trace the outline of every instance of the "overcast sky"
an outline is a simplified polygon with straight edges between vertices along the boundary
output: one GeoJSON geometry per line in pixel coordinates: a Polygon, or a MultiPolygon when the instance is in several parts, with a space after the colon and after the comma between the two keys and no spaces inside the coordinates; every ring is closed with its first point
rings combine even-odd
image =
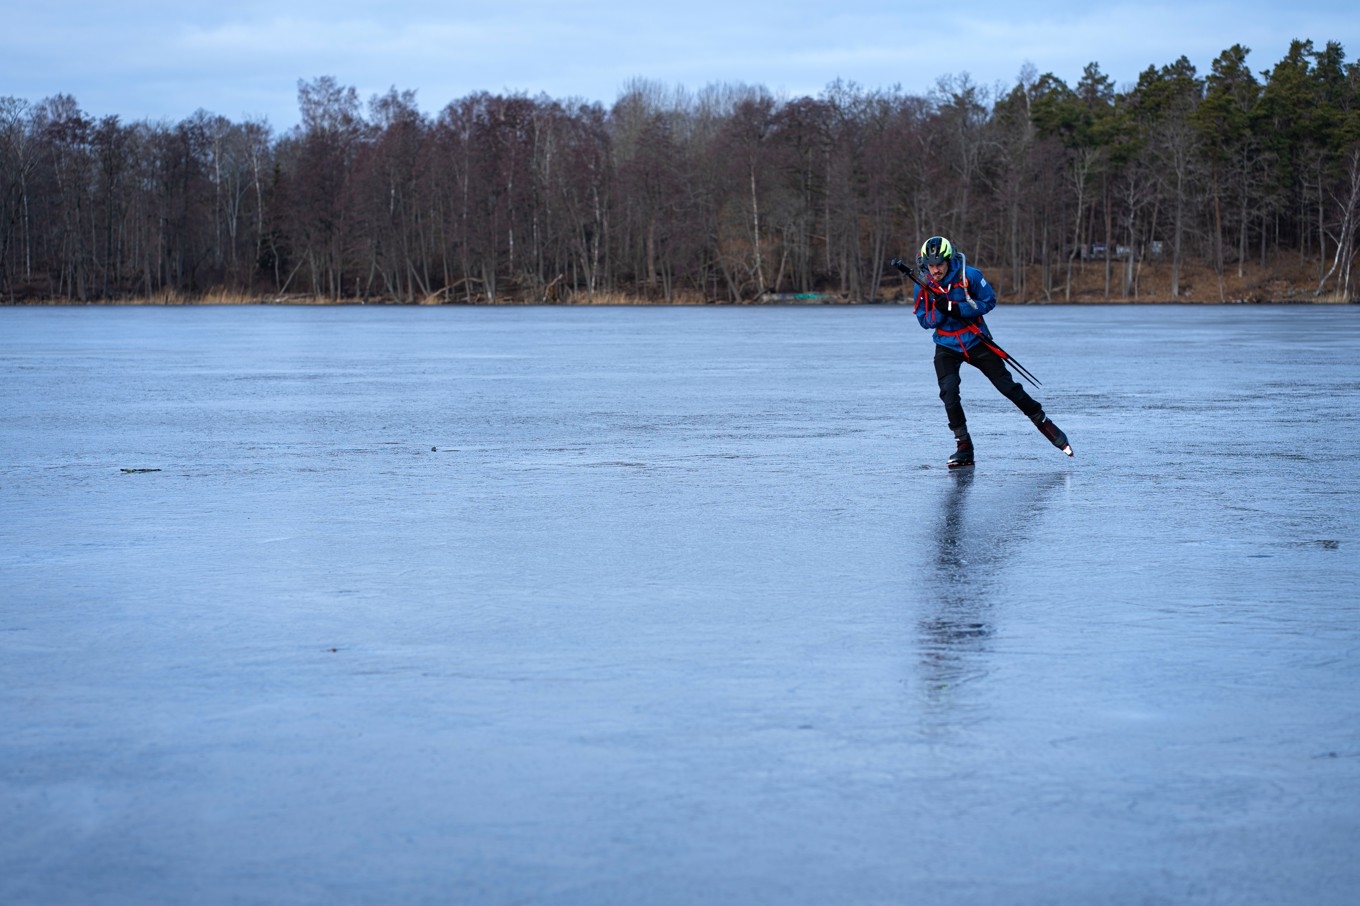
{"type": "Polygon", "coordinates": [[[1292,38],[1342,42],[1348,62],[1360,55],[1360,19],[1352,0],[1129,2],[1039,4],[993,0],[934,5],[851,0],[689,0],[658,4],[640,0],[447,0],[212,2],[189,0],[0,0],[0,95],[36,102],[58,93],[70,94],[92,116],[118,115],[124,120],[181,120],[200,108],[236,120],[264,117],[279,131],[297,124],[297,80],[330,75],[365,99],[390,89],[415,90],[419,108],[431,114],[476,90],[612,103],[630,80],[639,78],[694,91],[716,82],[761,85],[782,96],[816,96],[835,79],[926,94],[943,75],[968,74],[981,85],[1014,85],[1026,62],[1073,85],[1093,60],[1120,86],[1131,84],[1148,65],[1162,66],[1184,54],[1204,73],[1218,53],[1237,42],[1249,47],[1252,69],[1266,70],[1284,55],[1292,38]]]}

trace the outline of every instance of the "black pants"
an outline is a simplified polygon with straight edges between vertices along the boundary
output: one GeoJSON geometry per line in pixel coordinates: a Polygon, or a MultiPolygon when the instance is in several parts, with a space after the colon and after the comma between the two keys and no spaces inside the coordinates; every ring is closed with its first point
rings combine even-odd
{"type": "Polygon", "coordinates": [[[960,369],[966,361],[983,373],[1003,396],[1009,399],[1027,416],[1032,418],[1043,411],[1042,406],[1027,393],[1023,386],[1014,379],[999,356],[983,344],[979,343],[968,349],[968,357],[939,345],[935,347],[934,365],[940,390],[940,397],[944,404],[950,429],[956,432],[966,429],[966,418],[960,399],[960,369]]]}

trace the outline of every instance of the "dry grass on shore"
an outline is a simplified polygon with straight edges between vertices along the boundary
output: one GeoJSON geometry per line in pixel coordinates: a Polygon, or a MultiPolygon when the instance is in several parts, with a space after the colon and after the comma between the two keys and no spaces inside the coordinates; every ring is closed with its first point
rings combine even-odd
{"type": "Polygon", "coordinates": [[[1136,293],[1125,294],[1126,261],[1112,262],[1107,296],[1104,261],[1093,261],[1074,266],[1071,296],[1067,297],[1065,268],[1053,271],[1049,293],[1042,292],[1042,272],[1032,267],[1027,274],[1026,291],[1022,294],[1006,290],[1001,272],[993,277],[994,282],[1002,281],[1002,298],[1033,303],[1126,304],[1169,303],[1344,303],[1338,291],[1314,296],[1319,280],[1315,263],[1281,262],[1264,269],[1257,263],[1244,264],[1240,277],[1236,265],[1228,265],[1220,279],[1211,266],[1193,262],[1182,264],[1178,296],[1171,296],[1172,271],[1168,263],[1159,262],[1136,265],[1136,293]]]}
{"type": "MultiPolygon", "coordinates": [[[[1179,296],[1171,298],[1171,265],[1159,261],[1137,265],[1137,293],[1124,295],[1125,262],[1113,262],[1107,295],[1104,262],[1085,262],[1074,267],[1070,297],[1066,289],[1066,268],[1052,269],[1048,293],[1042,291],[1043,277],[1040,267],[1029,267],[1022,292],[1010,287],[1011,273],[981,264],[986,275],[997,285],[1002,300],[1011,304],[1073,304],[1228,303],[1345,303],[1338,292],[1314,295],[1319,280],[1315,262],[1275,262],[1267,269],[1254,262],[1243,267],[1241,276],[1231,264],[1220,278],[1210,266],[1188,262],[1181,268],[1179,296]]],[[[391,298],[341,299],[303,294],[251,294],[215,289],[198,295],[167,291],[148,297],[131,297],[83,302],[61,299],[12,301],[0,298],[0,305],[10,304],[47,306],[94,305],[158,306],[215,305],[395,305],[408,304],[391,298]]],[[[668,300],[658,295],[635,295],[621,292],[567,293],[553,300],[505,295],[492,302],[476,298],[474,305],[520,305],[613,306],[726,304],[726,300],[709,300],[696,291],[680,291],[668,300]]],[[[909,299],[910,286],[900,290],[894,277],[883,284],[884,297],[897,303],[909,299]]],[[[462,299],[441,291],[419,300],[420,305],[461,305],[462,299]]],[[[824,299],[802,304],[828,304],[824,299]]]]}
{"type": "MultiPolygon", "coordinates": [[[[87,305],[168,307],[199,305],[205,306],[260,305],[399,305],[413,304],[389,298],[379,297],[365,299],[341,298],[294,293],[284,295],[264,294],[252,295],[220,289],[197,295],[166,291],[149,296],[80,300],[53,298],[13,301],[0,298],[0,305],[49,306],[78,306],[87,305]]],[[[669,301],[662,297],[636,296],[619,292],[598,292],[594,293],[573,293],[555,300],[522,298],[506,295],[493,302],[477,299],[471,305],[529,306],[549,304],[578,306],[703,305],[707,301],[697,292],[677,292],[669,301]]],[[[413,303],[421,306],[462,305],[467,303],[436,292],[413,303]]]]}

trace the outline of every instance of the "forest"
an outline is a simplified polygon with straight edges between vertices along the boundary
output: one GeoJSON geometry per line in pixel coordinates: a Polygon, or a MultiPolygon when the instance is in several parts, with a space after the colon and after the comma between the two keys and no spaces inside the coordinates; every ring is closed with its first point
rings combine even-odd
{"type": "Polygon", "coordinates": [[[418,109],[415,92],[393,90],[366,100],[330,76],[298,81],[299,125],[277,134],[266,120],[236,122],[202,110],[179,123],[92,118],[67,94],[36,101],[0,96],[0,303],[309,301],[473,304],[567,302],[741,303],[800,300],[867,302],[902,299],[902,279],[885,264],[894,255],[911,258],[925,237],[944,233],[1013,301],[1357,301],[1356,221],[1360,211],[1360,62],[1347,62],[1341,45],[1299,40],[1270,68],[1253,72],[1243,45],[1224,50],[1203,75],[1184,57],[1118,87],[1093,61],[1073,87],[1028,65],[1012,85],[982,86],[966,75],[943,76],[926,95],[833,81],[816,97],[778,97],[760,86],[715,84],[694,92],[637,78],[611,104],[480,92],[452,101],[434,116],[418,109]]]}

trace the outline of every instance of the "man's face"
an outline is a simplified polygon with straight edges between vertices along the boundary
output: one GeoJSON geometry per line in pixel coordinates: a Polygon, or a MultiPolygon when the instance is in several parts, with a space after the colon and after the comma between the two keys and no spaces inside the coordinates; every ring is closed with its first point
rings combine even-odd
{"type": "Polygon", "coordinates": [[[931,278],[937,282],[943,281],[949,269],[948,262],[937,263],[927,264],[927,270],[931,278]]]}

